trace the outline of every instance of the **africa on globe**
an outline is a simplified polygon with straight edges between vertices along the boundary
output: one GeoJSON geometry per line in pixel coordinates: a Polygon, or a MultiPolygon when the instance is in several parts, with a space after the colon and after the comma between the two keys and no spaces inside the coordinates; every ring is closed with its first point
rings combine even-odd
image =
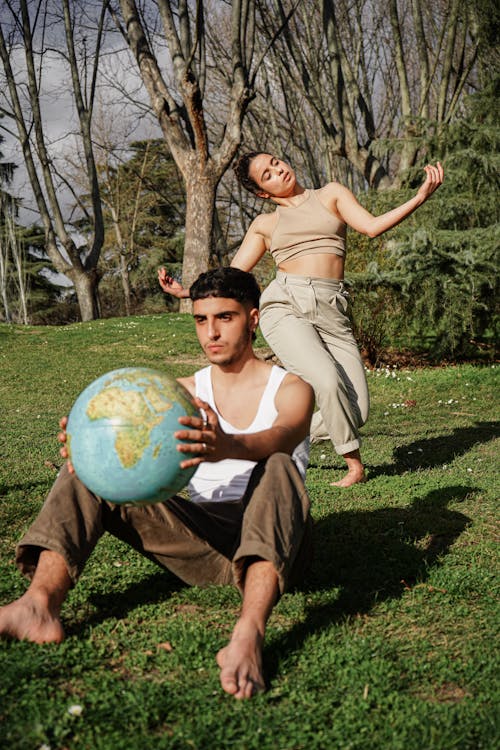
{"type": "Polygon", "coordinates": [[[106,500],[116,503],[147,504],[165,500],[180,490],[188,483],[196,468],[180,469],[180,462],[191,457],[189,453],[180,454],[176,448],[179,441],[173,436],[176,430],[186,428],[178,423],[178,417],[199,415],[187,390],[166,372],[148,368],[129,367],[111,371],[94,380],[78,397],[70,412],[66,429],[68,454],[78,477],[93,493],[106,500]]]}

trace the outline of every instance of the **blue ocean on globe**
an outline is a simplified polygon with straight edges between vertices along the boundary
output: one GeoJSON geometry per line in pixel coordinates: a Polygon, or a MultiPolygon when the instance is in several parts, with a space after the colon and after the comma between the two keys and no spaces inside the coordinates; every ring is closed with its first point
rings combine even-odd
{"type": "Polygon", "coordinates": [[[172,434],[179,429],[184,429],[178,422],[178,417],[199,415],[186,389],[167,373],[149,368],[130,367],[111,371],[94,380],[79,396],[71,409],[66,430],[68,453],[78,478],[95,494],[106,500],[116,503],[147,504],[165,500],[186,486],[196,469],[180,469],[180,461],[189,458],[191,454],[181,454],[175,449],[179,441],[172,434]]]}

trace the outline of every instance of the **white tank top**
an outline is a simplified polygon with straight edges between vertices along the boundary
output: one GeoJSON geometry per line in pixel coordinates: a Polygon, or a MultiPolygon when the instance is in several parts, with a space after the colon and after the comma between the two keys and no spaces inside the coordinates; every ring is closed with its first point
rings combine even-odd
{"type": "MultiPolygon", "coordinates": [[[[204,462],[199,465],[188,486],[190,498],[193,502],[240,500],[244,493],[256,462],[237,459],[225,459],[214,463],[204,462]]],[[[195,373],[195,388],[196,396],[207,402],[218,416],[221,428],[228,434],[245,434],[254,433],[271,428],[278,414],[275,404],[275,396],[284,378],[287,374],[286,370],[275,365],[271,368],[269,379],[259,404],[255,418],[247,429],[238,429],[225,420],[219,413],[216,407],[213,393],[211,377],[211,365],[195,373]]],[[[309,437],[297,446],[292,456],[304,480],[309,458],[309,437]]]]}

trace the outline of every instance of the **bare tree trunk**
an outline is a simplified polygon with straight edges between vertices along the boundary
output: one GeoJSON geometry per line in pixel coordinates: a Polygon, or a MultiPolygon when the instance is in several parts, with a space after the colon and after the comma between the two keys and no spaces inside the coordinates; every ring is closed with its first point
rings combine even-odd
{"type": "MultiPolygon", "coordinates": [[[[397,186],[422,152],[422,144],[432,131],[447,123],[459,104],[464,88],[472,83],[471,74],[477,55],[478,42],[474,21],[474,10],[458,0],[445,0],[432,4],[416,0],[303,0],[298,5],[289,27],[272,48],[273,70],[272,86],[265,80],[262,86],[262,101],[272,113],[267,132],[272,143],[279,128],[281,142],[293,142],[295,125],[300,126],[301,115],[310,121],[306,128],[325,144],[319,158],[326,154],[331,164],[338,158],[346,160],[363,179],[360,186],[381,189],[397,186]],[[293,91],[297,102],[303,96],[302,112],[298,115],[293,103],[294,117],[286,122],[293,91]]],[[[276,23],[284,17],[294,0],[269,0],[265,4],[267,13],[262,33],[269,38],[276,23]]],[[[312,174],[310,154],[299,159],[312,174]]],[[[318,150],[311,147],[312,159],[317,158],[318,150]]],[[[307,135],[302,140],[312,145],[312,138],[307,135]]],[[[259,95],[255,107],[262,102],[259,95]]]]}
{"type": "MultiPolygon", "coordinates": [[[[74,282],[82,320],[90,320],[98,314],[97,292],[98,276],[96,268],[104,236],[104,228],[90,131],[98,65],[107,0],[102,0],[101,14],[97,25],[96,44],[93,60],[93,71],[89,71],[90,63],[86,58],[81,61],[77,60],[74,47],[74,20],[71,15],[69,0],[63,0],[63,23],[67,46],[67,61],[71,72],[72,92],[75,100],[86,161],[88,190],[92,198],[92,228],[91,235],[83,253],[76,244],[66,226],[54,178],[56,173],[46,140],[45,126],[40,104],[40,82],[43,69],[45,48],[35,50],[35,35],[39,25],[43,26],[47,21],[47,7],[40,15],[33,13],[28,0],[20,0],[20,18],[15,17],[13,8],[8,6],[20,37],[11,42],[14,47],[17,41],[24,49],[26,65],[27,85],[30,109],[25,115],[20,96],[25,84],[18,83],[11,64],[10,54],[3,28],[7,24],[6,16],[0,20],[0,52],[10,99],[11,115],[16,124],[26,166],[31,185],[45,233],[46,252],[57,271],[68,276],[74,282]],[[33,132],[35,143],[30,139],[33,132]]],[[[39,35],[45,45],[43,30],[39,35]]]]}
{"type": "Polygon", "coordinates": [[[9,260],[8,245],[5,236],[0,232],[0,291],[4,312],[4,316],[7,323],[11,322],[11,318],[8,295],[8,274],[9,260]]]}
{"type": "Polygon", "coordinates": [[[127,255],[126,250],[124,253],[120,251],[119,258],[120,276],[124,296],[125,312],[128,318],[131,314],[131,289],[130,278],[127,255]]]}
{"type": "MultiPolygon", "coordinates": [[[[210,264],[210,257],[214,250],[213,245],[213,230],[215,203],[215,187],[207,180],[203,181],[204,189],[200,189],[200,180],[194,176],[186,180],[186,230],[183,266],[183,285],[188,289],[201,272],[205,272],[210,264]]],[[[191,308],[190,300],[182,300],[180,308],[182,312],[188,312],[191,308]]]]}
{"type": "Polygon", "coordinates": [[[75,288],[78,299],[82,321],[89,321],[100,317],[100,305],[97,292],[98,284],[97,272],[95,269],[90,272],[83,271],[79,272],[73,269],[69,274],[75,288]]]}
{"type": "Polygon", "coordinates": [[[213,248],[215,193],[219,181],[233,158],[241,138],[241,122],[251,96],[250,68],[253,48],[255,0],[233,0],[231,8],[231,54],[232,68],[229,77],[229,103],[224,131],[212,154],[208,138],[203,100],[207,74],[206,61],[206,32],[203,0],[198,0],[194,17],[190,15],[190,4],[183,0],[177,4],[167,0],[159,0],[158,5],[164,32],[172,62],[178,100],[170,91],[151,46],[134,0],[119,0],[124,27],[115,18],[137,62],[142,79],[166,141],[185,182],[186,188],[186,228],[182,283],[187,288],[200,272],[208,268],[213,248]]]}
{"type": "Polygon", "coordinates": [[[24,325],[28,324],[27,296],[26,273],[23,264],[23,257],[21,244],[15,232],[14,220],[12,215],[9,211],[5,217],[6,221],[7,239],[7,247],[10,247],[11,255],[16,269],[18,302],[19,308],[18,315],[24,325]]]}

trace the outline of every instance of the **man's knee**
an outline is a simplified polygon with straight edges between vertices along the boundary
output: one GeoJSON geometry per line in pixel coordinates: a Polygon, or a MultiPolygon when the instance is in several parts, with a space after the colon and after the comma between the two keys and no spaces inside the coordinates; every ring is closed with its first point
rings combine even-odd
{"type": "Polygon", "coordinates": [[[295,494],[300,497],[305,490],[303,478],[294,460],[290,454],[283,452],[278,452],[270,455],[263,466],[263,474],[269,483],[279,488],[280,494],[286,491],[286,494],[295,494]]]}
{"type": "Polygon", "coordinates": [[[290,454],[283,452],[276,452],[269,456],[266,462],[266,468],[272,471],[283,470],[287,471],[294,468],[297,469],[294,461],[290,454]]]}

